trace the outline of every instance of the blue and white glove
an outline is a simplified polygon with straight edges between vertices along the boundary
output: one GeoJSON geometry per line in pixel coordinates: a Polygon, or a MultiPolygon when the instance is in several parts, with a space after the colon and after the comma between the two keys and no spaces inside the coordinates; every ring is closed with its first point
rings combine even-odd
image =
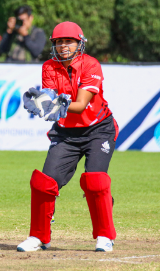
{"type": "Polygon", "coordinates": [[[53,100],[48,109],[48,110],[45,115],[44,119],[47,121],[57,121],[61,118],[66,118],[67,114],[67,111],[70,104],[72,100],[70,99],[68,95],[62,93],[62,94],[58,96],[58,97],[53,100]]]}
{"type": "Polygon", "coordinates": [[[39,115],[39,117],[43,117],[48,110],[49,107],[52,101],[53,100],[57,97],[56,93],[54,90],[47,88],[43,89],[40,91],[34,88],[31,88],[28,90],[29,91],[24,93],[23,98],[24,104],[24,108],[28,110],[27,111],[32,113],[35,115],[39,115]]]}

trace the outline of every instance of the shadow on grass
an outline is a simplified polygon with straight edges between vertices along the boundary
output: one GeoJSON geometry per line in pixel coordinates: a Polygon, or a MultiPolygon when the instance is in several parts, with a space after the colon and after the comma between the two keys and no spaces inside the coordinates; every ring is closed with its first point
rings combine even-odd
{"type": "MultiPolygon", "coordinates": [[[[55,251],[53,252],[58,251],[65,251],[63,252],[68,251],[75,251],[82,252],[80,251],[84,252],[86,251],[87,252],[94,252],[94,250],[81,249],[67,248],[66,249],[62,248],[55,247],[51,247],[46,250],[43,251],[55,251]]],[[[0,244],[0,250],[16,250],[17,252],[17,245],[16,245],[0,244]]]]}
{"type": "Polygon", "coordinates": [[[0,244],[0,250],[17,250],[17,245],[12,245],[4,244],[0,244]]]}

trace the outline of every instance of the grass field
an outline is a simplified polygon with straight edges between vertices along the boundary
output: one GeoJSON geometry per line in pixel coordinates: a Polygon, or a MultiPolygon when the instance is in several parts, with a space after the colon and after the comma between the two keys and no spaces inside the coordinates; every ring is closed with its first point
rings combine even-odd
{"type": "Polygon", "coordinates": [[[114,210],[113,208],[114,219],[117,235],[113,252],[109,253],[95,253],[94,250],[96,241],[92,237],[92,228],[87,205],[79,184],[80,175],[84,172],[84,160],[82,159],[79,164],[76,172],[69,184],[61,189],[59,198],[57,198],[56,205],[55,222],[52,226],[52,247],[47,251],[40,251],[32,253],[20,253],[16,251],[16,245],[26,238],[29,232],[30,216],[30,188],[29,183],[32,172],[35,169],[42,170],[43,164],[46,156],[46,152],[26,152],[0,151],[0,271],[7,271],[12,270],[21,271],[25,270],[71,271],[106,271],[104,270],[125,271],[160,271],[160,153],[147,153],[135,151],[119,152],[115,152],[112,159],[109,170],[109,174],[112,180],[112,194],[115,200],[114,210]]]}

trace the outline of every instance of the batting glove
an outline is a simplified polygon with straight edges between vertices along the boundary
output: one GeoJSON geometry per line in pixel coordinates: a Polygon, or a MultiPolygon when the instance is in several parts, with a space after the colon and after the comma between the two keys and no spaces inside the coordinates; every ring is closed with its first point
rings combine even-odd
{"type": "Polygon", "coordinates": [[[58,96],[58,97],[53,100],[49,107],[48,112],[46,112],[44,119],[47,121],[57,121],[61,118],[66,118],[67,114],[67,111],[70,104],[72,100],[70,99],[68,95],[62,93],[62,94],[58,96]]]}
{"type": "Polygon", "coordinates": [[[46,88],[47,89],[43,89],[40,91],[34,88],[31,88],[28,90],[29,91],[24,93],[23,98],[24,104],[24,108],[28,110],[27,111],[32,113],[35,115],[39,115],[39,117],[43,117],[46,112],[47,112],[49,107],[51,103],[57,96],[54,90],[46,88]]]}

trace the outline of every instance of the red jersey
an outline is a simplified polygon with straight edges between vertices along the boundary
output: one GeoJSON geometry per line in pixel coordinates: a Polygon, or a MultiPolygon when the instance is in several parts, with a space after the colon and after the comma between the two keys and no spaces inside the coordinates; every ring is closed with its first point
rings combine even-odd
{"type": "Polygon", "coordinates": [[[49,88],[53,89],[58,92],[58,96],[62,93],[68,94],[72,100],[72,102],[75,102],[77,97],[78,89],[84,89],[91,92],[95,93],[95,94],[85,109],[81,114],[73,113],[67,113],[67,118],[61,118],[58,122],[59,126],[64,127],[87,127],[100,122],[112,114],[108,107],[108,103],[103,97],[103,90],[102,86],[103,76],[101,66],[99,62],[94,58],[86,54],[82,54],[84,55],[76,57],[66,69],[61,62],[54,61],[51,59],[47,61],[43,64],[42,71],[42,88],[49,88]]]}

